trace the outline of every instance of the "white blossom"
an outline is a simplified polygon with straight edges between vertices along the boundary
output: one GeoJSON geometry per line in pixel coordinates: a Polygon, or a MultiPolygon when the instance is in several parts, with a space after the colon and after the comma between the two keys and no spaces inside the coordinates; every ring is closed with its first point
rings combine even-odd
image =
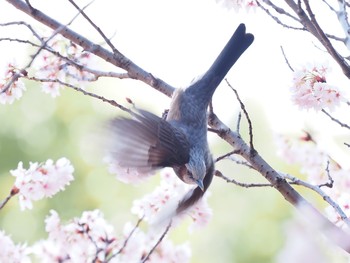
{"type": "Polygon", "coordinates": [[[20,99],[24,93],[22,92],[26,90],[24,83],[18,78],[24,75],[20,73],[19,70],[15,64],[16,63],[8,63],[6,67],[5,72],[3,77],[0,77],[0,103],[3,104],[11,104],[16,100],[20,99]],[[10,84],[11,80],[13,82],[10,84]],[[6,91],[3,90],[6,88],[6,91]]]}
{"type": "Polygon", "coordinates": [[[320,110],[326,108],[332,110],[339,106],[341,102],[345,100],[343,94],[338,88],[327,83],[326,78],[326,74],[328,70],[326,67],[309,66],[294,72],[293,83],[291,89],[292,97],[292,101],[302,109],[309,109],[320,110]]]}
{"type": "Polygon", "coordinates": [[[61,190],[64,190],[66,185],[69,185],[74,178],[72,174],[74,169],[69,160],[65,158],[61,158],[54,163],[51,159],[48,160],[44,163],[30,163],[30,167],[27,170],[23,168],[23,163],[20,161],[16,170],[10,170],[11,174],[16,177],[14,186],[17,188],[19,196],[20,205],[22,210],[32,208],[32,201],[40,200],[45,197],[51,197],[61,190]]]}
{"type": "Polygon", "coordinates": [[[11,238],[7,235],[6,236],[5,232],[0,230],[0,262],[15,263],[23,263],[30,262],[30,260],[28,256],[29,252],[29,250],[26,244],[15,244],[11,238]]]}

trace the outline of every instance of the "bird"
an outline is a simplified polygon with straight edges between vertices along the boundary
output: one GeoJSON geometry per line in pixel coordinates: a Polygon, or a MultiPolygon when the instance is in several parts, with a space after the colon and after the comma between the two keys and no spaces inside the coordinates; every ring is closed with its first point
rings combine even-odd
{"type": "Polygon", "coordinates": [[[199,201],[211,184],[215,172],[214,160],[210,151],[207,139],[208,106],[216,89],[234,64],[253,42],[254,38],[253,34],[246,32],[246,26],[242,23],[237,28],[221,52],[208,70],[202,76],[185,88],[178,88],[174,91],[166,117],[160,117],[146,110],[140,109],[133,111],[132,118],[124,117],[117,117],[112,120],[109,125],[112,132],[113,141],[110,151],[113,160],[117,161],[121,167],[134,168],[143,173],[153,172],[164,167],[171,167],[180,180],[187,184],[195,185],[179,202],[176,209],[176,214],[182,213],[199,201]]]}

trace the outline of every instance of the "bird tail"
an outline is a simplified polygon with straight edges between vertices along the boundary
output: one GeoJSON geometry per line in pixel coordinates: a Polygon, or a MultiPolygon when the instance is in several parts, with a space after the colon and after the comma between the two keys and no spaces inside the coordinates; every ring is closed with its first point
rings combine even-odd
{"type": "Polygon", "coordinates": [[[187,88],[186,92],[192,92],[198,99],[198,96],[202,95],[205,103],[209,103],[214,92],[217,87],[231,68],[236,62],[239,58],[253,42],[254,38],[252,34],[246,32],[246,28],[244,24],[240,24],[226,45],[207,72],[197,81],[187,88]],[[206,89],[206,92],[203,92],[203,89],[206,89]]]}

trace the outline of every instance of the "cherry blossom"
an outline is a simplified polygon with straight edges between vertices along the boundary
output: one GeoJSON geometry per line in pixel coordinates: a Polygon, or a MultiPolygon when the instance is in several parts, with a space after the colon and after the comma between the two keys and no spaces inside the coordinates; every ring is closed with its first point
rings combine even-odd
{"type": "MultiPolygon", "coordinates": [[[[152,230],[146,233],[142,231],[138,228],[133,234],[128,242],[126,247],[122,249],[122,253],[118,256],[119,262],[140,262],[140,259],[144,259],[156,243],[160,237],[162,229],[157,229],[157,231],[152,230]]],[[[181,244],[176,246],[169,240],[165,237],[155,249],[151,254],[147,262],[156,263],[160,263],[185,262],[190,262],[191,252],[190,247],[188,243],[181,244]]],[[[128,238],[130,234],[134,227],[131,223],[127,223],[124,227],[124,238],[128,238]]]]}
{"type": "Polygon", "coordinates": [[[66,185],[69,185],[74,178],[72,174],[74,169],[69,160],[65,158],[61,158],[54,163],[51,159],[48,160],[44,163],[30,163],[30,167],[27,170],[23,168],[23,163],[20,161],[16,170],[10,170],[11,174],[17,178],[14,185],[19,195],[20,206],[22,210],[32,208],[32,201],[40,200],[45,197],[51,197],[61,190],[64,190],[66,185]]]}
{"type": "Polygon", "coordinates": [[[53,52],[46,50],[44,50],[40,53],[35,62],[37,69],[36,77],[43,80],[42,88],[43,92],[49,94],[54,98],[60,95],[60,89],[62,86],[59,82],[55,82],[56,79],[73,85],[79,83],[80,86],[82,81],[88,81],[94,78],[92,74],[83,69],[88,66],[91,60],[91,54],[87,52],[83,52],[78,46],[70,42],[66,39],[59,35],[56,35],[48,44],[53,52]],[[70,65],[72,61],[76,65],[74,66],[70,65]],[[59,52],[60,56],[55,55],[59,52]]]}
{"type": "Polygon", "coordinates": [[[23,93],[26,89],[24,84],[20,79],[20,77],[25,73],[21,73],[20,71],[15,64],[16,63],[8,63],[6,67],[4,76],[0,81],[0,103],[3,104],[11,104],[16,100],[20,99],[22,97],[23,93]],[[6,91],[3,90],[6,89],[6,91]]]}
{"type": "Polygon", "coordinates": [[[153,263],[174,262],[188,262],[190,261],[191,253],[188,242],[179,246],[175,246],[170,240],[163,240],[151,255],[149,261],[149,262],[153,263]]]}
{"type": "Polygon", "coordinates": [[[70,262],[91,262],[98,258],[102,263],[106,258],[106,253],[116,246],[116,240],[113,233],[114,228],[105,221],[101,212],[97,210],[91,211],[85,211],[80,218],[75,218],[66,224],[62,224],[60,219],[56,211],[51,210],[50,214],[45,221],[48,234],[48,239],[40,241],[34,245],[33,250],[35,255],[37,255],[41,260],[41,262],[56,262],[60,260],[70,262]]]}
{"type": "Polygon", "coordinates": [[[331,110],[335,109],[335,107],[339,106],[341,101],[345,101],[343,95],[338,88],[327,83],[326,76],[328,70],[326,67],[308,66],[294,72],[293,80],[293,84],[291,88],[292,97],[292,101],[302,109],[309,109],[320,110],[324,108],[331,110]]]}
{"type": "Polygon", "coordinates": [[[316,262],[321,263],[332,262],[327,260],[326,251],[326,241],[321,238],[319,234],[314,228],[310,222],[315,222],[311,221],[308,223],[301,219],[299,215],[294,218],[288,222],[285,226],[285,231],[286,241],[283,247],[277,256],[276,261],[278,263],[288,263],[301,262],[299,263],[316,262]]]}
{"type": "MultiPolygon", "coordinates": [[[[301,172],[307,174],[307,181],[315,186],[324,184],[330,181],[329,176],[332,178],[332,188],[324,187],[322,188],[325,194],[332,198],[335,203],[337,203],[346,216],[350,217],[350,194],[348,194],[350,190],[350,170],[342,167],[336,162],[329,157],[327,153],[318,148],[317,144],[308,136],[297,139],[288,139],[279,137],[279,143],[280,155],[290,162],[301,166],[301,172]]],[[[325,209],[327,217],[334,223],[343,228],[347,228],[347,226],[342,219],[338,212],[332,206],[328,205],[325,209]]]]}
{"type": "MultiPolygon", "coordinates": [[[[51,210],[49,215],[45,221],[48,238],[35,243],[32,249],[34,255],[36,255],[40,262],[108,262],[140,262],[143,257],[149,253],[159,237],[156,233],[151,231],[146,233],[139,228],[130,223],[125,224],[124,229],[124,233],[119,238],[115,233],[114,227],[105,220],[102,212],[98,210],[88,211],[84,211],[81,217],[77,217],[64,224],[56,211],[51,210]]],[[[151,255],[148,262],[189,262],[191,254],[187,243],[182,245],[176,246],[165,238],[161,243],[154,251],[151,255]]]]}
{"type": "Polygon", "coordinates": [[[146,173],[136,170],[138,169],[132,168],[128,168],[120,166],[113,158],[113,157],[109,155],[104,158],[104,162],[108,165],[108,170],[111,174],[115,174],[117,179],[124,183],[133,184],[138,184],[146,180],[151,176],[155,174],[153,173],[146,173]]]}
{"type": "Polygon", "coordinates": [[[221,4],[225,7],[229,9],[231,9],[231,8],[238,12],[239,11],[242,9],[246,9],[244,10],[249,11],[252,9],[255,9],[257,6],[256,2],[253,0],[217,0],[215,1],[221,4]]]}
{"type": "Polygon", "coordinates": [[[10,237],[5,234],[5,232],[0,230],[0,262],[19,262],[23,263],[30,262],[30,260],[28,256],[29,252],[30,252],[26,244],[18,244],[16,245],[10,237]]]}
{"type": "Polygon", "coordinates": [[[207,202],[207,196],[209,192],[207,192],[201,200],[184,212],[174,218],[178,203],[184,198],[187,193],[193,189],[193,186],[188,185],[179,180],[171,168],[162,169],[161,176],[161,184],[151,193],[136,201],[135,199],[131,212],[155,225],[162,224],[166,224],[171,218],[173,226],[181,221],[181,219],[187,215],[191,217],[193,221],[193,228],[204,226],[209,222],[212,214],[207,202]]]}
{"type": "Polygon", "coordinates": [[[205,227],[209,222],[212,216],[212,210],[209,206],[207,200],[207,199],[211,192],[207,192],[192,208],[191,207],[187,213],[191,218],[193,220],[193,224],[190,225],[189,230],[191,231],[196,229],[205,227]]]}
{"type": "MultiPolygon", "coordinates": [[[[343,210],[347,217],[349,217],[350,215],[350,195],[348,192],[344,192],[340,194],[336,200],[335,200],[342,210],[343,210]]],[[[325,210],[328,217],[331,221],[341,227],[346,228],[347,228],[347,226],[333,207],[329,206],[325,208],[325,210]]]]}
{"type": "Polygon", "coordinates": [[[283,136],[276,137],[276,142],[278,146],[278,154],[286,160],[289,164],[297,164],[301,166],[301,170],[300,171],[308,176],[308,181],[314,184],[322,184],[327,182],[328,178],[325,170],[329,159],[326,153],[317,147],[317,146],[313,141],[309,140],[304,137],[294,138],[287,138],[283,136]]]}

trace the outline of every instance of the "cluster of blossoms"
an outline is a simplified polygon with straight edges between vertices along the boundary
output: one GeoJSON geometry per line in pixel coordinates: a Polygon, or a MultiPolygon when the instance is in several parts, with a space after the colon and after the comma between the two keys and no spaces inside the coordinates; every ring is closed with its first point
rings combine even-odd
{"type": "Polygon", "coordinates": [[[47,43],[52,51],[43,50],[36,59],[35,64],[37,68],[37,72],[36,76],[43,81],[42,91],[49,94],[53,97],[60,95],[60,88],[62,86],[57,80],[74,85],[79,82],[92,80],[94,76],[83,69],[88,66],[91,60],[92,55],[89,53],[81,50],[81,48],[59,35],[57,35],[47,43]],[[72,61],[76,65],[72,67],[72,61]],[[56,55],[60,53],[60,57],[56,55]]]}
{"type": "Polygon", "coordinates": [[[216,2],[220,3],[224,6],[229,9],[231,9],[231,8],[238,12],[239,11],[242,9],[244,9],[247,11],[249,11],[254,8],[257,7],[257,4],[255,0],[216,0],[216,2]]]}
{"type": "Polygon", "coordinates": [[[286,161],[290,164],[295,164],[300,165],[300,172],[307,175],[307,180],[311,183],[316,185],[323,184],[328,181],[328,177],[326,171],[327,162],[329,159],[326,153],[319,149],[317,146],[309,136],[310,135],[306,135],[298,138],[288,138],[281,136],[276,137],[276,142],[278,145],[278,154],[286,161]]]}
{"type": "MultiPolygon", "coordinates": [[[[301,166],[301,173],[305,174],[308,182],[314,185],[323,185],[330,181],[329,176],[331,176],[333,183],[333,188],[325,187],[322,188],[325,193],[336,202],[347,216],[350,217],[350,170],[344,168],[335,161],[331,159],[325,151],[319,148],[317,144],[313,141],[309,135],[296,139],[289,139],[281,137],[278,139],[279,149],[279,154],[287,161],[292,164],[296,164],[301,166]]],[[[343,227],[346,226],[343,221],[333,207],[327,206],[325,210],[330,220],[336,224],[343,227]]]]}
{"type": "MultiPolygon", "coordinates": [[[[136,214],[139,217],[151,223],[159,222],[173,217],[178,204],[194,187],[186,184],[179,180],[171,168],[165,168],[160,172],[161,180],[160,186],[156,188],[153,192],[145,196],[139,200],[135,200],[132,209],[132,213],[136,214]]],[[[187,210],[185,215],[178,215],[177,218],[173,218],[173,225],[177,221],[181,221],[182,216],[190,216],[193,221],[191,227],[195,228],[205,226],[211,218],[212,212],[207,202],[208,191],[201,200],[200,200],[193,206],[187,210]]],[[[109,172],[116,175],[117,179],[125,183],[137,184],[145,180],[155,173],[143,173],[135,169],[132,169],[119,166],[109,155],[105,159],[109,167],[109,172]]]]}
{"type": "MultiPolygon", "coordinates": [[[[54,97],[58,96],[60,93],[60,88],[64,86],[60,83],[67,83],[73,85],[86,81],[89,81],[95,79],[94,75],[84,70],[90,65],[92,54],[81,50],[81,48],[65,39],[59,35],[57,35],[47,43],[47,48],[51,50],[42,50],[35,59],[35,64],[37,69],[36,78],[42,82],[42,91],[54,97]]],[[[22,96],[25,86],[20,78],[27,77],[27,72],[20,69],[13,63],[7,63],[4,74],[0,78],[0,104],[11,104],[22,96]]]]}
{"type": "Polygon", "coordinates": [[[73,176],[74,169],[69,160],[65,158],[61,158],[54,163],[53,161],[49,159],[44,163],[30,163],[29,169],[24,169],[22,161],[19,163],[17,169],[10,171],[12,175],[16,177],[13,192],[18,193],[19,197],[19,202],[22,210],[32,208],[32,201],[39,200],[46,197],[50,197],[62,190],[74,179],[73,176]]]}
{"type": "Polygon", "coordinates": [[[131,184],[137,184],[142,182],[146,180],[151,176],[155,174],[153,173],[147,173],[141,172],[136,169],[132,168],[126,168],[119,165],[118,161],[115,160],[111,155],[107,155],[104,159],[104,161],[107,165],[108,167],[108,171],[112,174],[116,175],[116,178],[120,181],[124,183],[131,184]]]}
{"type": "MultiPolygon", "coordinates": [[[[72,262],[76,263],[85,262],[141,262],[144,257],[148,254],[159,238],[153,230],[148,233],[143,231],[138,227],[128,223],[124,226],[123,234],[118,237],[115,233],[114,227],[105,220],[103,214],[98,210],[83,212],[80,218],[76,217],[66,223],[62,223],[57,211],[51,210],[50,214],[45,221],[46,226],[45,228],[48,235],[47,239],[40,240],[31,246],[21,245],[15,245],[11,238],[0,232],[0,242],[1,246],[0,255],[0,262],[8,262],[9,258],[14,259],[10,262],[31,262],[31,255],[35,256],[39,262],[72,262]]],[[[188,244],[175,246],[172,242],[164,238],[150,256],[148,262],[189,262],[191,254],[188,244]]]]}
{"type": "MultiPolygon", "coordinates": [[[[159,187],[158,187],[151,193],[139,200],[135,200],[132,209],[132,213],[136,214],[139,218],[142,218],[152,224],[153,223],[162,221],[171,218],[178,204],[194,187],[186,184],[179,180],[171,168],[166,168],[161,171],[161,182],[159,187]]],[[[155,173],[142,173],[136,169],[132,169],[119,166],[113,159],[111,156],[106,156],[105,161],[108,165],[110,173],[115,174],[117,179],[125,183],[137,184],[145,180],[155,173]]],[[[173,224],[177,222],[174,221],[181,221],[182,216],[190,216],[193,221],[191,228],[195,228],[205,226],[211,218],[212,212],[207,202],[208,191],[201,200],[200,200],[193,206],[187,210],[185,215],[180,215],[173,219],[173,224]]]]}
{"type": "MultiPolygon", "coordinates": [[[[279,252],[276,258],[275,262],[278,263],[311,262],[323,263],[332,262],[349,262],[349,257],[332,244],[332,243],[319,233],[319,229],[322,228],[322,222],[318,221],[320,219],[311,213],[315,212],[301,207],[301,213],[296,213],[294,217],[285,224],[285,234],[287,238],[284,247],[279,252]]],[[[345,239],[343,243],[349,243],[345,239]]]]}
{"type": "Polygon", "coordinates": [[[2,231],[0,229],[0,262],[30,262],[29,255],[28,257],[29,251],[28,247],[24,244],[15,244],[12,239],[8,236],[2,231]]]}
{"type": "Polygon", "coordinates": [[[12,104],[15,100],[20,98],[20,96],[21,98],[24,90],[25,90],[25,86],[23,82],[18,78],[24,75],[21,73],[14,63],[8,63],[5,70],[4,75],[0,80],[0,103],[3,104],[12,104]]]}
{"type": "Polygon", "coordinates": [[[339,90],[338,88],[327,83],[326,78],[327,68],[314,66],[315,67],[306,67],[300,70],[294,72],[293,80],[293,84],[291,88],[292,96],[292,101],[302,109],[309,109],[320,110],[326,108],[333,110],[337,106],[344,100],[343,94],[339,90]]]}
{"type": "Polygon", "coordinates": [[[178,204],[193,188],[193,186],[188,185],[179,180],[171,168],[164,168],[161,173],[161,184],[151,193],[139,200],[135,200],[132,209],[132,213],[136,214],[139,218],[143,218],[153,224],[160,224],[165,222],[172,217],[173,225],[180,221],[185,216],[190,216],[193,222],[191,229],[205,226],[211,218],[212,212],[207,202],[207,198],[208,192],[194,205],[187,210],[185,214],[181,214],[174,218],[173,217],[178,204]]]}
{"type": "MultiPolygon", "coordinates": [[[[291,164],[295,164],[300,166],[301,173],[306,176],[306,181],[316,187],[328,183],[332,183],[332,187],[322,187],[323,192],[331,198],[340,207],[347,217],[350,217],[350,170],[344,168],[335,161],[331,159],[325,150],[321,149],[315,141],[308,134],[299,138],[288,138],[280,136],[277,140],[280,156],[291,164]]],[[[319,235],[319,229],[322,228],[322,222],[318,222],[318,217],[312,215],[313,211],[306,210],[301,207],[303,211],[290,221],[286,226],[286,235],[287,239],[284,247],[280,252],[277,258],[277,262],[349,262],[347,256],[340,253],[336,250],[332,244],[319,235]],[[309,253],[313,251],[316,253],[309,253]]],[[[325,213],[331,222],[347,230],[348,226],[344,222],[336,210],[331,205],[325,206],[325,213]]],[[[343,241],[348,244],[348,239],[343,241]]],[[[332,234],[337,235],[337,233],[332,234]]]]}
{"type": "MultiPolygon", "coordinates": [[[[33,255],[41,262],[140,262],[148,256],[148,262],[189,262],[191,255],[189,244],[175,245],[164,237],[158,245],[154,248],[165,231],[167,222],[163,224],[166,216],[173,216],[178,203],[192,188],[181,182],[176,176],[171,169],[163,169],[161,176],[162,180],[160,186],[152,193],[134,202],[132,210],[142,221],[150,223],[150,227],[148,232],[143,231],[138,224],[136,226],[130,223],[125,224],[123,234],[118,236],[115,233],[114,227],[105,220],[102,213],[98,210],[83,212],[80,218],[75,218],[67,223],[62,223],[58,213],[52,210],[45,221],[48,238],[35,243],[31,246],[14,244],[10,237],[0,231],[0,263],[10,257],[15,258],[14,262],[31,262],[33,255]]],[[[63,189],[73,178],[72,174],[74,169],[66,158],[61,158],[55,164],[51,159],[41,164],[31,162],[29,170],[23,169],[23,164],[19,162],[18,169],[10,171],[12,175],[17,177],[12,191],[19,194],[22,209],[33,207],[31,201],[51,196],[63,189]]],[[[184,216],[190,216],[193,221],[189,230],[207,225],[212,214],[207,202],[207,193],[200,201],[183,214],[173,219],[171,227],[175,226],[184,216]]]]}

